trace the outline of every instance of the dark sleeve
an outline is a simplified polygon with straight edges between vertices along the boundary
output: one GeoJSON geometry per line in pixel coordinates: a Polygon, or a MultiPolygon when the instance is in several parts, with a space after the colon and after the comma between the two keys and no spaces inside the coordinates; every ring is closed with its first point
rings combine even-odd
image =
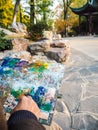
{"type": "Polygon", "coordinates": [[[45,130],[45,129],[37,120],[36,116],[32,113],[28,111],[24,110],[21,110],[14,112],[10,117],[8,121],[8,130],[45,130]]]}
{"type": "Polygon", "coordinates": [[[6,118],[5,117],[3,109],[1,102],[0,100],[0,130],[7,130],[6,118]]]}

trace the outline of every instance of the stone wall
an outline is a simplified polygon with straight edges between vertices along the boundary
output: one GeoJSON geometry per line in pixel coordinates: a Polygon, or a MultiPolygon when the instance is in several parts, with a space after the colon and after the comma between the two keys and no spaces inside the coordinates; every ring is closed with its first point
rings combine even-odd
{"type": "Polygon", "coordinates": [[[28,45],[28,51],[32,54],[30,55],[35,55],[39,53],[41,53],[45,55],[50,59],[54,60],[58,62],[64,62],[68,61],[68,60],[70,56],[70,44],[68,40],[51,40],[53,41],[49,40],[41,40],[43,41],[33,43],[33,44],[28,45]]]}

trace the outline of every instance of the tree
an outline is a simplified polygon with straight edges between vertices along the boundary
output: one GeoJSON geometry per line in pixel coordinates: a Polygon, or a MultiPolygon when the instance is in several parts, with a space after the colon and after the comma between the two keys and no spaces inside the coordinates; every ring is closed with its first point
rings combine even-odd
{"type": "Polygon", "coordinates": [[[36,1],[32,0],[30,2],[30,28],[33,24],[34,25],[35,12],[35,2],[36,1]]]}
{"type": "MultiPolygon", "coordinates": [[[[34,19],[35,15],[34,17],[35,13],[34,10],[35,12],[34,7],[35,6],[34,3],[36,1],[32,0],[31,0],[29,1],[30,5],[30,25],[31,27],[34,23],[34,19]]],[[[12,24],[13,25],[17,24],[16,23],[16,18],[18,13],[20,2],[22,0],[16,0],[15,4],[13,17],[12,24]]]]}
{"type": "Polygon", "coordinates": [[[21,0],[16,0],[15,7],[14,5],[14,10],[12,22],[12,27],[15,23],[16,25],[16,19],[18,11],[18,10],[20,3],[21,0]]]}
{"type": "MultiPolygon", "coordinates": [[[[66,21],[64,23],[66,24],[62,24],[66,26],[62,28],[64,29],[62,30],[66,30],[65,31],[66,36],[70,31],[72,34],[72,27],[74,26],[78,26],[79,25],[78,20],[78,15],[76,15],[70,10],[70,6],[71,7],[77,8],[82,6],[88,1],[86,0],[81,0],[83,1],[79,0],[59,0],[59,6],[58,7],[55,11],[56,13],[59,9],[59,16],[57,20],[58,22],[58,20],[62,22],[62,20],[66,21]]],[[[58,26],[56,25],[56,27],[60,27],[59,26],[58,24],[58,26]]],[[[55,23],[57,24],[59,22],[55,23]]],[[[58,28],[56,29],[59,30],[58,28]]]]}
{"type": "Polygon", "coordinates": [[[39,1],[41,0],[36,0],[36,12],[38,15],[39,13],[41,17],[42,15],[42,22],[43,20],[46,24],[47,22],[47,18],[48,20],[49,13],[51,13],[51,9],[49,8],[53,5],[53,1],[51,0],[43,0],[39,1]]]}
{"type": "MultiPolygon", "coordinates": [[[[28,2],[30,5],[30,14],[29,12],[30,16],[30,28],[33,24],[34,26],[35,18],[40,15],[41,16],[43,21],[46,22],[47,21],[47,17],[51,10],[50,11],[50,7],[52,4],[52,0],[51,1],[49,0],[40,0],[42,1],[38,0],[28,0],[28,2]]],[[[18,11],[20,3],[20,1],[23,1],[21,0],[16,0],[14,11],[13,20],[12,19],[12,24],[15,24],[16,20],[16,18],[18,11]]]]}
{"type": "Polygon", "coordinates": [[[63,19],[57,19],[55,22],[55,28],[58,30],[55,32],[60,33],[62,34],[64,32],[66,23],[63,19]]]}
{"type": "Polygon", "coordinates": [[[5,27],[7,28],[10,23],[11,25],[12,20],[13,12],[14,7],[11,1],[12,0],[0,0],[0,26],[5,27]]]}
{"type": "Polygon", "coordinates": [[[71,4],[74,0],[66,0],[66,3],[65,0],[63,0],[63,4],[64,14],[64,20],[66,20],[68,11],[68,9],[71,4]]]}
{"type": "Polygon", "coordinates": [[[71,4],[72,7],[77,8],[81,7],[89,0],[73,0],[73,2],[71,4]]]}

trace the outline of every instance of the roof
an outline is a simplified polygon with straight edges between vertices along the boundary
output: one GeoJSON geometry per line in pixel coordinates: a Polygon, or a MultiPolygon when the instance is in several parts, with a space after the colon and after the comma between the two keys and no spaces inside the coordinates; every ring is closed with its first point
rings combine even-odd
{"type": "Polygon", "coordinates": [[[74,8],[70,7],[70,8],[72,11],[73,12],[76,14],[81,15],[86,15],[84,16],[91,14],[98,14],[98,0],[88,0],[88,2],[86,4],[79,8],[74,8]]]}

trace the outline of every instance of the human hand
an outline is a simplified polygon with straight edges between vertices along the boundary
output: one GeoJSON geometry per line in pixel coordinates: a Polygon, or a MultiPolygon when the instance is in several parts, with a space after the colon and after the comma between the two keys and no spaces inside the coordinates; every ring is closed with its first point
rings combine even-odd
{"type": "Polygon", "coordinates": [[[34,101],[30,96],[22,96],[19,100],[18,104],[17,105],[12,111],[12,113],[19,110],[26,110],[31,112],[39,119],[40,114],[40,110],[37,105],[34,101]]]}

